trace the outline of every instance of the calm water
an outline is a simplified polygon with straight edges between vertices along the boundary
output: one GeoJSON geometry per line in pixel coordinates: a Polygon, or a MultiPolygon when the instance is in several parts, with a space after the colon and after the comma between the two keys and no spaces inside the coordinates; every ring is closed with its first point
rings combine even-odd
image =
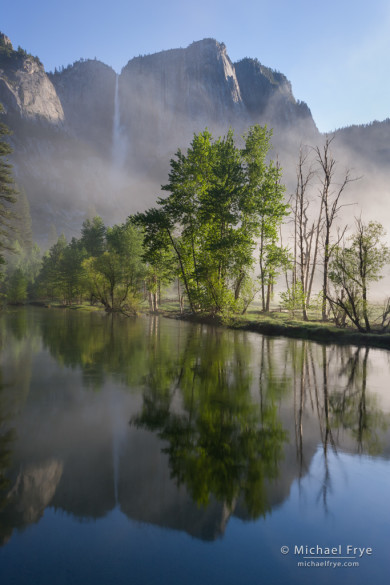
{"type": "Polygon", "coordinates": [[[195,584],[359,584],[387,582],[390,566],[390,352],[315,344],[154,318],[129,319],[59,310],[22,309],[0,317],[1,358],[0,411],[0,584],[195,584]]]}

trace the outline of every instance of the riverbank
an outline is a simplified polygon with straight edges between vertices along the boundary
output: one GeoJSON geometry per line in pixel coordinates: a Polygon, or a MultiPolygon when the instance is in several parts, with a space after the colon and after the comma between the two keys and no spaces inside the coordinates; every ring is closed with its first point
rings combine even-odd
{"type": "MultiPolygon", "coordinates": [[[[251,331],[266,335],[310,340],[326,344],[333,344],[350,345],[390,349],[390,334],[364,333],[348,328],[342,329],[335,326],[331,323],[324,323],[320,321],[313,320],[306,322],[290,317],[287,313],[275,312],[266,314],[253,310],[244,316],[233,316],[228,318],[203,314],[194,314],[187,311],[181,313],[176,307],[177,303],[163,303],[163,308],[154,314],[168,318],[225,327],[236,330],[251,331]]],[[[49,304],[42,302],[33,302],[32,305],[48,308],[56,308],[94,312],[99,311],[104,311],[103,307],[99,305],[80,304],[76,305],[65,305],[58,303],[49,304]]],[[[141,307],[140,314],[147,315],[153,314],[145,307],[141,307]]]]}
{"type": "Polygon", "coordinates": [[[163,310],[160,314],[168,318],[180,319],[196,323],[202,323],[215,325],[237,330],[251,331],[271,336],[282,336],[292,338],[305,339],[327,344],[343,344],[390,349],[390,334],[363,333],[350,329],[340,329],[330,323],[325,323],[318,321],[310,321],[306,322],[293,319],[287,315],[280,313],[249,315],[245,317],[236,316],[225,319],[189,313],[183,313],[173,310],[163,310]]]}

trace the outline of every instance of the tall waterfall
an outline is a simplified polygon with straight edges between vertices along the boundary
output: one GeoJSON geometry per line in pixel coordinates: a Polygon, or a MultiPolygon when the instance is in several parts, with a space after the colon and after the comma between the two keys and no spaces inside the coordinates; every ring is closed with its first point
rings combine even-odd
{"type": "Polygon", "coordinates": [[[113,132],[112,141],[112,159],[114,171],[122,168],[124,165],[127,150],[126,139],[122,131],[120,121],[120,109],[119,86],[119,75],[117,73],[116,75],[114,104],[113,132]]]}

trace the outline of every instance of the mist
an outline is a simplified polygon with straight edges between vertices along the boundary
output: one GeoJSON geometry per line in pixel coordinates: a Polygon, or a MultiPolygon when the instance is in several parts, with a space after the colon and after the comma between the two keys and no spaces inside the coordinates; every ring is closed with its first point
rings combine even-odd
{"type": "MultiPolygon", "coordinates": [[[[17,181],[25,190],[30,203],[35,238],[42,248],[46,248],[51,227],[68,238],[79,235],[82,222],[94,212],[102,217],[106,225],[124,222],[128,215],[153,207],[161,193],[161,185],[167,183],[171,159],[179,148],[185,152],[195,134],[207,128],[215,138],[225,135],[233,127],[238,145],[243,143],[242,136],[252,124],[259,123],[273,130],[271,158],[278,160],[282,168],[287,200],[295,190],[299,148],[306,147],[314,165],[314,147],[321,146],[325,138],[317,129],[308,106],[295,100],[290,83],[285,76],[262,65],[255,59],[245,59],[237,63],[231,63],[225,46],[211,38],[193,43],[186,49],[176,49],[133,59],[117,75],[111,67],[96,60],[82,60],[48,76],[42,71],[47,99],[59,100],[64,118],[55,122],[42,119],[42,96],[40,96],[40,115],[26,117],[22,110],[13,110],[12,100],[2,96],[7,112],[6,121],[13,130],[14,168],[17,181]]],[[[357,180],[350,183],[343,194],[336,228],[347,226],[346,236],[353,231],[355,219],[380,221],[386,229],[390,224],[389,173],[390,152],[388,146],[390,123],[386,122],[342,129],[335,132],[331,150],[337,162],[335,182],[341,181],[347,169],[357,180]]],[[[320,177],[314,175],[309,194],[313,217],[318,212],[320,177]]],[[[390,273],[387,267],[386,277],[373,291],[378,299],[385,296],[390,273]]],[[[291,223],[283,227],[284,244],[291,242],[291,223]]]]}

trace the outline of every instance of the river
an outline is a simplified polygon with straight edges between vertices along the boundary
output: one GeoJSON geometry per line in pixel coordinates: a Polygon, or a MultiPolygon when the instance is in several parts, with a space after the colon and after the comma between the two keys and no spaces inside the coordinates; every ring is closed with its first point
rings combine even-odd
{"type": "Polygon", "coordinates": [[[8,311],[0,317],[1,362],[0,395],[0,582],[6,584],[181,584],[346,584],[385,583],[389,573],[390,520],[390,351],[320,344],[153,317],[129,318],[93,312],[23,308],[8,311]]]}

